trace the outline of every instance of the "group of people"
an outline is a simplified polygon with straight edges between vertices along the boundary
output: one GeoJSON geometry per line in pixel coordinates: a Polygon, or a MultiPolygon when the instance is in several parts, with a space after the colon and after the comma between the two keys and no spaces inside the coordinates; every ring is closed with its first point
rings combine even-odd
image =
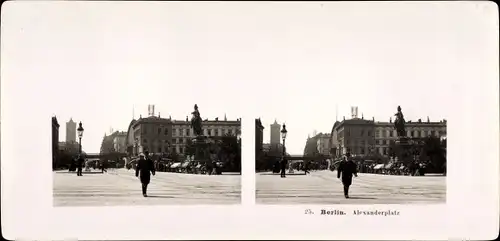
{"type": "MultiPolygon", "coordinates": [[[[90,166],[86,165],[85,160],[85,158],[81,155],[80,155],[75,159],[73,159],[69,168],[68,172],[76,171],[78,177],[83,175],[83,168],[85,165],[86,171],[89,171],[90,166]]],[[[106,172],[106,167],[104,162],[103,162],[99,164],[96,162],[93,163],[93,168],[95,169],[100,168],[102,173],[106,172]]]]}

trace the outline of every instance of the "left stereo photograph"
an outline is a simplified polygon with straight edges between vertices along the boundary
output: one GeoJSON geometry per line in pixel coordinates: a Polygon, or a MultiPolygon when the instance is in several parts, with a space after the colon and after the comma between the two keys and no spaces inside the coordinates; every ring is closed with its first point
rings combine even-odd
{"type": "Polygon", "coordinates": [[[102,129],[104,120],[93,118],[87,120],[83,117],[78,119],[71,117],[70,112],[52,116],[52,159],[53,181],[53,206],[107,206],[150,205],[188,205],[241,204],[241,118],[228,119],[225,113],[223,119],[218,117],[208,119],[202,115],[203,107],[193,103],[194,108],[180,113],[169,113],[165,116],[155,112],[155,105],[148,105],[148,113],[135,115],[135,108],[130,119],[109,122],[120,125],[102,129]],[[181,119],[174,119],[173,115],[186,117],[181,119]]]}

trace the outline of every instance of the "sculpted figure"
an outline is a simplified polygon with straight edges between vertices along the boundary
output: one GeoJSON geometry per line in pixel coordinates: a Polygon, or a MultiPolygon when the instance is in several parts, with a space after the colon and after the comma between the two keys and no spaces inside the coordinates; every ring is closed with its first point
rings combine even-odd
{"type": "Polygon", "coordinates": [[[399,105],[397,109],[398,112],[395,114],[396,118],[394,122],[394,126],[396,130],[397,134],[398,137],[402,137],[406,136],[405,123],[404,116],[401,110],[401,108],[399,105]]]}
{"type": "Polygon", "coordinates": [[[191,126],[196,136],[199,136],[203,134],[202,131],[202,120],[200,114],[198,110],[198,107],[195,103],[194,110],[191,114],[192,114],[191,122],[191,126]]]}

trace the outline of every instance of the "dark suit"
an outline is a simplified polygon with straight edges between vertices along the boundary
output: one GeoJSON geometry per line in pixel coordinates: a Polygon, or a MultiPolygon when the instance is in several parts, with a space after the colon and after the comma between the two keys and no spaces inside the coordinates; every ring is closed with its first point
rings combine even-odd
{"type": "Polygon", "coordinates": [[[349,187],[352,183],[352,179],[353,175],[357,175],[357,166],[354,162],[350,160],[351,161],[342,161],[339,165],[337,173],[337,177],[341,179],[344,186],[344,194],[347,198],[348,197],[348,193],[349,187]]]}
{"type": "Polygon", "coordinates": [[[281,163],[281,177],[285,177],[286,175],[286,169],[287,163],[288,163],[286,159],[282,159],[280,165],[281,163]]]}
{"type": "Polygon", "coordinates": [[[153,161],[150,159],[140,159],[137,164],[136,171],[136,177],[140,177],[140,180],[142,184],[142,191],[143,195],[145,195],[147,191],[147,186],[150,182],[151,176],[151,172],[154,176],[155,174],[155,170],[153,161]]]}
{"type": "Polygon", "coordinates": [[[82,176],[82,171],[84,159],[82,158],[78,158],[76,162],[77,166],[76,164],[77,168],[77,176],[82,176]]]}

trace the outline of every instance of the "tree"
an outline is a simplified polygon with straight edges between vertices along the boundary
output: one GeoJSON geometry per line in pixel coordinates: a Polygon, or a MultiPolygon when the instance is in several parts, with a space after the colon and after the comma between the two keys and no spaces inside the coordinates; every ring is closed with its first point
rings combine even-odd
{"type": "Polygon", "coordinates": [[[437,172],[442,172],[444,168],[446,165],[446,146],[442,145],[447,143],[443,143],[439,138],[432,136],[430,136],[423,139],[424,144],[422,150],[425,155],[428,159],[429,163],[430,161],[431,166],[430,168],[437,172]]]}

